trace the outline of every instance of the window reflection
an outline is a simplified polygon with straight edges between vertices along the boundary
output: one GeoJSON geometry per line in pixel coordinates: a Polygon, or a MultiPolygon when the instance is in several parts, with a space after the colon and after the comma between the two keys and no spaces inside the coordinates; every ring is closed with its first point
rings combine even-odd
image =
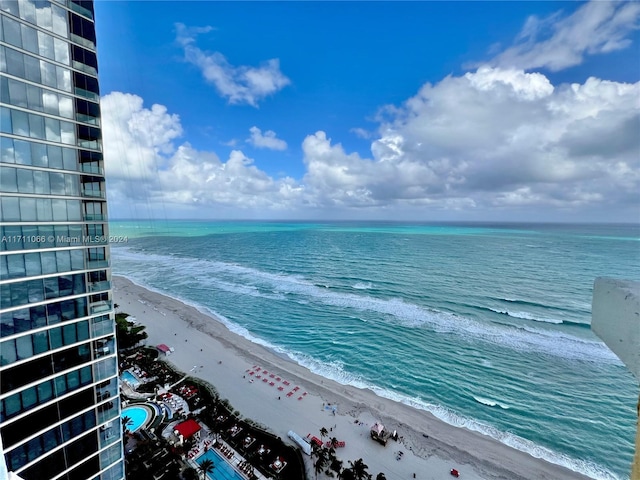
{"type": "MultiPolygon", "coordinates": [[[[41,215],[44,217],[52,216],[54,221],[81,221],[81,200],[49,199],[51,198],[39,199],[33,204],[29,204],[29,208],[33,209],[31,213],[27,212],[21,212],[19,200],[17,197],[3,196],[0,200],[0,210],[4,221],[20,221],[23,215],[41,215]]],[[[7,243],[1,247],[7,249],[7,243]]],[[[11,242],[11,246],[17,245],[17,243],[11,242]]],[[[25,248],[35,248],[33,247],[25,246],[25,248]]]]}

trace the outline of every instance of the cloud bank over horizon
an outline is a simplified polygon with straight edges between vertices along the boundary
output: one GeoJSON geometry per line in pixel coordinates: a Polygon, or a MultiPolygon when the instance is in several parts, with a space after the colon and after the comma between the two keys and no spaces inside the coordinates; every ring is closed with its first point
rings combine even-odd
{"type": "MultiPolygon", "coordinates": [[[[640,124],[640,82],[632,85],[590,78],[583,84],[553,86],[543,74],[485,67],[459,77],[449,76],[435,85],[425,84],[416,95],[399,107],[389,107],[382,113],[378,138],[371,143],[371,157],[363,158],[356,152],[346,152],[340,143],[333,143],[325,131],[311,133],[301,142],[306,173],[302,178],[272,178],[256,167],[244,152],[235,149],[227,160],[221,160],[214,152],[198,151],[185,142],[175,146],[183,131],[178,117],[159,104],[145,109],[141,97],[115,92],[103,98],[105,162],[115,205],[123,198],[142,198],[168,206],[231,207],[239,214],[246,209],[258,208],[273,216],[310,207],[324,211],[378,209],[382,217],[388,207],[429,207],[439,210],[485,210],[499,208],[508,213],[510,207],[576,210],[604,204],[625,209],[637,204],[640,187],[639,132],[640,124]]],[[[260,132],[256,126],[255,137],[277,142],[275,136],[256,137],[260,132]]]]}
{"type": "MultiPolygon", "coordinates": [[[[214,218],[343,218],[419,220],[467,220],[640,221],[640,82],[624,83],[589,76],[583,83],[552,83],[549,75],[532,69],[555,71],[581,64],[585,55],[604,54],[629,47],[628,33],[638,26],[640,4],[592,2],[581,6],[570,16],[529,17],[513,44],[468,72],[421,85],[416,94],[397,105],[380,105],[374,129],[353,128],[351,133],[369,144],[369,154],[348,150],[325,129],[307,132],[303,138],[281,138],[272,130],[263,130],[251,122],[244,145],[258,153],[267,150],[283,153],[298,144],[302,155],[296,159],[304,168],[303,175],[269,175],[238,146],[224,159],[214,152],[194,148],[187,139],[179,116],[158,103],[146,108],[142,97],[115,91],[102,98],[104,150],[112,217],[156,216],[214,218]]],[[[177,41],[184,50],[186,61],[200,68],[204,77],[228,103],[254,106],[291,83],[273,59],[259,67],[231,66],[222,54],[202,51],[196,44],[196,35],[213,30],[209,27],[194,29],[177,23],[177,41]]]]}

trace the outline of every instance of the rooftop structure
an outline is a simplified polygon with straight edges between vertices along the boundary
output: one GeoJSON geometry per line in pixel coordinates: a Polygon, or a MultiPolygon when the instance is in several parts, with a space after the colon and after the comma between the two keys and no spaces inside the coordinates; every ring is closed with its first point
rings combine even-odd
{"type": "Polygon", "coordinates": [[[202,427],[194,419],[189,419],[183,422],[182,422],[175,426],[175,429],[183,438],[188,439],[190,438],[200,431],[202,427]]]}

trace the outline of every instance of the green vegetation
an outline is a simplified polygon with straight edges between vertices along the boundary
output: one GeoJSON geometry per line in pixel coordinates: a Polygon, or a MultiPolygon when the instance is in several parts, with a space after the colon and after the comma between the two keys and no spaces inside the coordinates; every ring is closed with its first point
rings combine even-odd
{"type": "Polygon", "coordinates": [[[116,325],[116,336],[119,349],[126,349],[137,346],[139,343],[148,338],[148,334],[144,331],[146,327],[140,325],[136,325],[126,319],[130,314],[122,313],[118,313],[115,315],[116,325]]]}
{"type": "MultiPolygon", "coordinates": [[[[332,478],[336,475],[340,480],[371,480],[373,475],[368,473],[368,467],[361,458],[355,461],[349,461],[349,468],[342,468],[343,462],[337,458],[334,447],[338,444],[337,437],[330,438],[330,445],[328,448],[325,444],[319,445],[312,443],[312,458],[315,475],[317,480],[319,474],[323,472],[328,477],[332,478]]],[[[322,439],[329,436],[329,431],[323,426],[319,432],[322,439]]],[[[384,473],[380,473],[376,476],[376,480],[386,480],[384,473]]]]}
{"type": "MultiPolygon", "coordinates": [[[[211,471],[204,461],[187,460],[186,455],[195,443],[193,439],[185,439],[182,445],[170,444],[160,434],[172,420],[193,418],[206,427],[212,435],[225,442],[247,460],[247,472],[259,472],[264,476],[280,480],[306,480],[304,461],[299,450],[284,443],[280,438],[242,417],[241,412],[236,410],[227,399],[221,399],[214,386],[198,378],[186,375],[158,355],[157,348],[138,347],[127,351],[120,351],[119,362],[121,370],[137,367],[146,373],[145,381],[136,388],[136,392],[155,393],[158,385],[176,384],[171,393],[179,396],[181,387],[186,386],[197,391],[196,395],[186,398],[189,413],[168,419],[165,415],[159,415],[151,426],[126,435],[125,464],[128,478],[139,480],[206,480],[206,474],[203,470],[211,471]],[[271,465],[276,458],[283,458],[287,468],[275,474],[271,465]],[[235,436],[229,433],[233,426],[240,427],[244,434],[235,436]],[[260,455],[257,450],[260,445],[265,445],[271,452],[260,455]],[[244,443],[247,437],[255,439],[249,446],[244,443]]],[[[119,322],[124,321],[123,332],[136,334],[145,333],[140,330],[134,331],[135,325],[126,321],[128,314],[119,314],[119,322]]],[[[125,399],[135,404],[139,399],[129,398],[123,393],[125,399]]],[[[130,422],[126,417],[123,421],[123,431],[130,422]]],[[[163,400],[157,395],[152,395],[158,402],[163,400]]],[[[254,473],[249,473],[247,477],[255,479],[254,473]]],[[[210,476],[220,475],[215,470],[210,476]]]]}
{"type": "Polygon", "coordinates": [[[354,462],[349,461],[350,467],[353,473],[356,480],[370,480],[373,476],[367,472],[368,466],[364,462],[362,457],[354,462]]]}
{"type": "Polygon", "coordinates": [[[193,468],[189,467],[184,470],[182,475],[184,480],[197,480],[199,479],[198,472],[193,468]]]}
{"type": "Polygon", "coordinates": [[[198,469],[204,480],[204,477],[205,479],[208,473],[212,473],[215,467],[213,461],[209,459],[206,459],[199,463],[199,465],[198,469]]]}
{"type": "Polygon", "coordinates": [[[133,420],[129,417],[125,415],[125,416],[122,417],[122,423],[123,433],[125,433],[128,431],[128,427],[132,425],[133,424],[133,420]]]}

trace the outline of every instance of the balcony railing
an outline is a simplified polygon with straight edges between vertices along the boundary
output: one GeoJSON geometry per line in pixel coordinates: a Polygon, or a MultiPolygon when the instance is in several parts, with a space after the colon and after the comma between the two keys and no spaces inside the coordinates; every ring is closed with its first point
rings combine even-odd
{"type": "Polygon", "coordinates": [[[99,175],[104,176],[104,169],[101,167],[89,164],[84,164],[80,163],[80,168],[83,173],[87,173],[99,175]]]}
{"type": "Polygon", "coordinates": [[[69,8],[79,14],[91,20],[93,20],[93,15],[91,11],[77,4],[72,1],[69,1],[68,4],[69,8]]]}
{"type": "Polygon", "coordinates": [[[106,215],[104,214],[93,214],[85,213],[83,217],[84,221],[106,221],[106,215]]]}
{"type": "Polygon", "coordinates": [[[79,36],[73,33],[70,33],[70,39],[74,42],[94,51],[96,50],[96,45],[91,41],[85,38],[79,36]]]}
{"type": "Polygon", "coordinates": [[[100,281],[102,282],[97,282],[89,283],[89,291],[92,292],[96,292],[100,291],[107,290],[111,287],[111,283],[108,281],[100,281]]]}
{"type": "Polygon", "coordinates": [[[99,95],[93,92],[77,87],[74,88],[74,93],[77,95],[90,100],[97,101],[99,100],[99,95]]]}
{"type": "Polygon", "coordinates": [[[97,140],[92,140],[78,139],[77,142],[77,146],[83,148],[97,150],[101,150],[101,141],[97,140]]]}
{"type": "Polygon", "coordinates": [[[109,319],[94,323],[92,322],[92,336],[96,337],[110,333],[114,333],[114,324],[113,320],[109,319]]]}
{"type": "Polygon", "coordinates": [[[108,268],[109,266],[109,261],[107,260],[88,260],[87,263],[87,268],[90,269],[108,268]]]}
{"type": "Polygon", "coordinates": [[[101,301],[91,304],[90,305],[90,313],[91,315],[100,313],[108,311],[112,309],[112,305],[111,301],[103,300],[105,301],[101,301]]]}
{"type": "Polygon", "coordinates": [[[98,72],[95,68],[89,65],[83,63],[73,59],[72,64],[73,68],[74,68],[83,72],[91,75],[97,77],[98,72]]]}
{"type": "Polygon", "coordinates": [[[80,122],[86,123],[98,126],[100,125],[100,119],[96,117],[89,115],[78,113],[76,113],[76,120],[80,122]]]}
{"type": "Polygon", "coordinates": [[[82,189],[82,196],[94,198],[103,198],[107,197],[105,192],[100,190],[82,189]]]}

